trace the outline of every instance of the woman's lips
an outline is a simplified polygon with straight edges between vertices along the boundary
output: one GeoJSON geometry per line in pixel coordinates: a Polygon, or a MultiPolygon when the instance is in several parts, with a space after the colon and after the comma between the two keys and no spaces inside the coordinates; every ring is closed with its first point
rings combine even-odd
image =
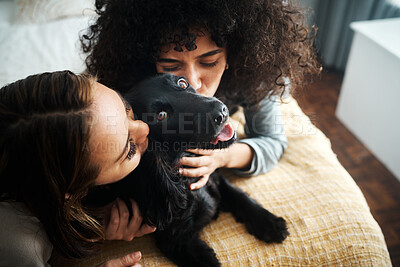
{"type": "Polygon", "coordinates": [[[139,151],[141,154],[142,156],[143,154],[146,150],[148,146],[148,138],[146,137],[144,141],[138,144],[136,144],[139,149],[139,151]]]}

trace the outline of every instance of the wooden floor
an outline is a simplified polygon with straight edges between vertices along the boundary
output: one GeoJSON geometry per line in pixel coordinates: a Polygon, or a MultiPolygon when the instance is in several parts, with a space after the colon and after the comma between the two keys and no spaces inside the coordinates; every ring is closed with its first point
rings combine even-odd
{"type": "Polygon", "coordinates": [[[365,196],[370,207],[372,214],[382,228],[392,261],[393,266],[400,266],[400,183],[360,141],[336,118],[335,112],[341,85],[343,74],[331,71],[325,71],[320,79],[302,92],[298,92],[294,95],[304,112],[311,118],[312,122],[330,138],[333,150],[337,155],[339,160],[351,175],[361,189],[365,196]]]}

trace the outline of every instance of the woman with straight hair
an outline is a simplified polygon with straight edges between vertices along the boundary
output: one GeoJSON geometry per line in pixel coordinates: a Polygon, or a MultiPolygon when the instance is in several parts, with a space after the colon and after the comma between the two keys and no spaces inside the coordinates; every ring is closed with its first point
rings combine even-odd
{"type": "MultiPolygon", "coordinates": [[[[66,257],[79,258],[96,253],[100,240],[128,240],[155,231],[153,227],[141,224],[142,220],[136,203],[131,200],[133,215],[130,220],[128,208],[119,198],[101,210],[94,210],[84,204],[84,199],[90,189],[96,186],[115,182],[122,179],[138,165],[142,154],[147,147],[148,126],[141,121],[135,120],[131,108],[118,93],[97,82],[95,78],[89,75],[76,75],[69,71],[33,75],[0,88],[0,218],[0,266],[45,266],[50,258],[53,248],[66,257]]],[[[134,252],[123,257],[105,262],[103,266],[133,266],[140,260],[140,252],[134,252]]]]}

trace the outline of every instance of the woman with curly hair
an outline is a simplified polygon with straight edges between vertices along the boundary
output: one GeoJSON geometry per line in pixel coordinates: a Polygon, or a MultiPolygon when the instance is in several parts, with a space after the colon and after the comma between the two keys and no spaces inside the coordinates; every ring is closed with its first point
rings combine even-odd
{"type": "Polygon", "coordinates": [[[200,157],[181,158],[181,163],[192,168],[180,168],[180,174],[191,177],[203,177],[190,187],[195,189],[205,185],[211,173],[216,169],[222,167],[232,168],[238,175],[249,176],[267,172],[276,165],[287,145],[287,141],[282,124],[279,99],[288,90],[302,86],[307,79],[320,72],[320,67],[312,47],[313,31],[305,26],[302,14],[299,9],[288,1],[276,0],[213,0],[209,1],[161,0],[148,1],[134,0],[96,0],[96,8],[99,16],[96,22],[81,39],[84,52],[89,53],[86,62],[89,73],[96,74],[102,83],[123,92],[141,80],[158,73],[168,73],[185,77],[198,93],[208,96],[215,96],[227,103],[231,110],[236,106],[243,106],[246,120],[245,130],[247,137],[224,151],[190,150],[200,157]]]}
{"type": "MultiPolygon", "coordinates": [[[[85,75],[76,75],[68,71],[33,75],[0,88],[0,266],[46,266],[53,249],[65,256],[79,258],[96,252],[97,241],[118,239],[131,240],[135,237],[154,231],[154,227],[142,223],[142,219],[136,203],[132,202],[133,217],[129,219],[128,207],[120,199],[99,210],[91,210],[85,203],[85,196],[94,186],[112,183],[122,179],[137,166],[147,145],[148,126],[143,122],[133,119],[132,111],[122,98],[114,91],[96,82],[95,78],[85,75]]],[[[139,261],[141,253],[137,252],[104,263],[103,266],[132,266],[139,261]]]]}

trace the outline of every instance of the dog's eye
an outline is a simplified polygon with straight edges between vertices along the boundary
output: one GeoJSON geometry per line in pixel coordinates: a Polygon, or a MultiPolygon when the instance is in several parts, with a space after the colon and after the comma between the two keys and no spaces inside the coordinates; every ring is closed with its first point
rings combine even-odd
{"type": "Polygon", "coordinates": [[[177,85],[183,89],[186,89],[189,85],[187,81],[183,78],[180,78],[179,80],[178,78],[177,85]]]}
{"type": "Polygon", "coordinates": [[[157,116],[157,120],[160,121],[161,121],[167,118],[167,112],[163,111],[160,111],[157,116]]]}

